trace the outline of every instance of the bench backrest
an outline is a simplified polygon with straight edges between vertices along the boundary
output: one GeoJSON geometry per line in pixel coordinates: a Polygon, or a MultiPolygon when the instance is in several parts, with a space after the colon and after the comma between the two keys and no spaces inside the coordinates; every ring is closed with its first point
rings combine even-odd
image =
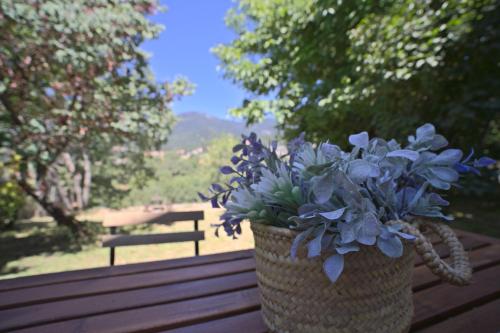
{"type": "Polygon", "coordinates": [[[176,222],[190,221],[194,222],[194,231],[186,232],[165,233],[157,234],[133,235],[117,234],[116,230],[118,226],[121,226],[129,224],[112,223],[105,224],[110,227],[110,234],[102,236],[102,247],[110,247],[110,265],[113,266],[115,259],[115,247],[125,246],[144,245],[166,243],[195,241],[195,255],[199,256],[199,241],[205,239],[204,231],[198,231],[198,221],[204,219],[204,211],[190,211],[188,212],[170,212],[156,215],[142,222],[142,223],[169,224],[176,222]]]}

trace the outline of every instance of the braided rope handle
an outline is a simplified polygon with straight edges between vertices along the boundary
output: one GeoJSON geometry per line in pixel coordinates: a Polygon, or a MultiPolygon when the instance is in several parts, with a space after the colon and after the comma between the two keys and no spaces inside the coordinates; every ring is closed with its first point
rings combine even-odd
{"type": "Polygon", "coordinates": [[[451,228],[443,223],[432,222],[419,220],[415,220],[410,223],[402,221],[394,221],[394,224],[402,224],[404,232],[414,235],[416,238],[414,245],[416,251],[422,258],[427,267],[436,275],[442,279],[452,284],[461,286],[469,284],[472,276],[472,270],[467,253],[451,228]],[[427,228],[438,235],[450,251],[451,265],[444,261],[435,250],[428,238],[423,235],[421,231],[427,228]]]}

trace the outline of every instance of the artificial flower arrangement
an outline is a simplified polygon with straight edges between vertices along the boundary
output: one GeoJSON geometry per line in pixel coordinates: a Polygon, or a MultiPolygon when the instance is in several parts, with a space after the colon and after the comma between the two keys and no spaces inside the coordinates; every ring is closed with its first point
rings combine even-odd
{"type": "Polygon", "coordinates": [[[249,219],[255,242],[256,273],[260,292],[262,318],[272,332],[328,333],[349,332],[409,332],[413,315],[412,284],[414,253],[418,253],[427,267],[443,280],[456,285],[465,285],[470,281],[472,272],[467,253],[446,221],[452,219],[441,211],[448,203],[439,193],[456,185],[462,173],[479,173],[478,169],[496,162],[488,157],[473,159],[473,152],[464,159],[461,149],[445,149],[449,142],[441,135],[437,134],[433,125],[425,124],[417,129],[404,147],[394,140],[371,138],[364,132],[349,136],[352,151],[345,151],[327,141],[316,145],[304,141],[304,135],[289,142],[287,155],[279,156],[276,142],[266,147],[253,132],[233,148],[232,166],[222,166],[221,173],[233,176],[226,186],[212,184],[209,197],[200,194],[201,198],[212,202],[213,206],[226,208],[216,232],[222,227],[230,237],[240,234],[242,221],[249,219]],[[450,258],[446,261],[440,258],[428,236],[428,231],[437,234],[449,248],[450,258]]]}
{"type": "Polygon", "coordinates": [[[403,147],[394,140],[387,141],[380,138],[370,138],[366,132],[350,135],[349,142],[354,148],[347,152],[328,142],[321,143],[316,146],[304,140],[303,135],[289,142],[287,155],[278,156],[275,141],[267,148],[254,133],[243,137],[242,142],[233,148],[232,166],[224,166],[220,169],[223,174],[235,175],[225,187],[218,184],[212,184],[210,198],[200,194],[202,199],[210,200],[215,208],[221,206],[227,209],[221,218],[224,222],[220,225],[230,237],[240,233],[242,220],[298,231],[290,249],[291,258],[295,257],[299,246],[307,247],[307,258],[328,254],[323,263],[324,272],[331,282],[335,282],[341,274],[344,266],[344,258],[347,253],[360,251],[363,246],[375,246],[386,256],[396,258],[403,254],[402,239],[413,240],[415,236],[402,231],[402,225],[397,223],[386,224],[390,221],[410,221],[416,217],[436,218],[446,220],[453,218],[442,213],[442,207],[449,204],[438,192],[448,190],[455,185],[463,173],[479,173],[478,169],[494,163],[493,159],[486,157],[473,159],[473,152],[464,158],[460,149],[444,149],[449,144],[443,135],[436,134],[433,124],[426,124],[416,129],[416,135],[408,136],[408,144],[403,147]]]}

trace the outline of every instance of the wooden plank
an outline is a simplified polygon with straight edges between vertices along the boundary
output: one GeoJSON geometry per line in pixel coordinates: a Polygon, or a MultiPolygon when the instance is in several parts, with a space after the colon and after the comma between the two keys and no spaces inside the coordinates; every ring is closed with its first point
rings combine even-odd
{"type": "Polygon", "coordinates": [[[201,280],[173,284],[122,292],[85,297],[10,309],[0,311],[0,331],[16,329],[60,321],[95,315],[102,313],[113,312],[155,305],[202,297],[249,288],[256,286],[257,281],[255,271],[247,272],[201,280]]]}
{"type": "MultiPolygon", "coordinates": [[[[172,330],[164,331],[164,333],[183,333],[221,332],[225,330],[229,327],[245,327],[246,320],[235,317],[233,317],[217,320],[172,330]]],[[[470,257],[471,263],[475,271],[487,268],[500,263],[500,245],[484,247],[470,253],[470,257]]],[[[428,287],[430,283],[438,284],[442,281],[436,276],[425,266],[420,266],[415,269],[413,284],[413,288],[414,292],[428,287]]],[[[266,332],[265,330],[259,331],[264,325],[260,317],[260,312],[256,312],[251,315],[246,313],[244,318],[252,318],[251,324],[257,325],[255,332],[266,332]]],[[[431,332],[456,332],[453,330],[437,330],[431,332]]],[[[480,330],[480,332],[489,332],[486,330],[480,330]]],[[[500,308],[496,308],[498,314],[500,308]]],[[[253,332],[253,328],[248,332],[253,332]]],[[[464,333],[471,331],[463,331],[464,333]]]]}
{"type": "Polygon", "coordinates": [[[12,291],[7,291],[0,293],[0,309],[4,309],[27,305],[45,303],[53,301],[120,291],[131,290],[203,279],[232,274],[254,270],[255,262],[253,258],[244,259],[205,265],[200,265],[172,270],[161,271],[97,279],[72,282],[68,283],[29,288],[20,289],[12,291]]]}
{"type": "Polygon", "coordinates": [[[204,220],[204,211],[189,211],[187,212],[169,212],[165,214],[159,216],[148,222],[148,223],[161,224],[170,224],[174,222],[182,222],[187,221],[204,220]]]}
{"type": "Polygon", "coordinates": [[[115,217],[111,214],[104,219],[103,226],[108,227],[116,227],[148,223],[163,224],[170,224],[176,222],[181,222],[199,220],[204,220],[204,211],[185,211],[183,212],[148,212],[132,214],[129,214],[129,217],[124,217],[121,212],[119,216],[115,217]]]}
{"type": "Polygon", "coordinates": [[[169,243],[204,240],[205,238],[204,231],[192,231],[188,232],[163,233],[159,234],[133,235],[104,235],[102,238],[102,246],[105,247],[134,246],[137,245],[144,245],[164,243],[169,243]]]}
{"type": "Polygon", "coordinates": [[[492,244],[500,244],[500,239],[498,238],[493,237],[481,234],[479,234],[459,229],[454,229],[455,232],[458,237],[462,237],[479,238],[492,244]]]}
{"type": "Polygon", "coordinates": [[[11,279],[0,280],[0,291],[11,291],[17,289],[64,283],[84,280],[126,275],[173,269],[236,260],[244,259],[253,257],[253,250],[244,250],[192,257],[176,259],[163,260],[144,263],[129,264],[125,265],[111,267],[97,268],[45,274],[11,279]]]}
{"type": "Polygon", "coordinates": [[[424,328],[446,319],[452,316],[469,310],[474,307],[478,306],[500,297],[500,266],[494,266],[475,273],[471,285],[464,287],[459,287],[446,284],[441,284],[437,286],[420,291],[414,294],[415,315],[413,321],[413,329],[416,330],[424,328]]]}
{"type": "Polygon", "coordinates": [[[490,333],[500,332],[500,299],[498,299],[480,306],[476,307],[469,311],[461,314],[422,330],[417,331],[420,333],[442,333],[446,332],[461,333],[468,333],[472,332],[485,333],[490,333]]]}
{"type": "MultiPolygon", "coordinates": [[[[224,318],[243,313],[258,310],[259,298],[257,288],[243,290],[206,297],[172,303],[140,308],[131,310],[100,315],[22,329],[16,332],[34,332],[38,333],[71,332],[114,333],[149,332],[176,328],[219,318],[224,318]]],[[[237,328],[242,330],[245,328],[237,328]]]]}
{"type": "MultiPolygon", "coordinates": [[[[66,280],[71,282],[86,281],[82,279],[93,279],[116,276],[117,277],[142,273],[151,273],[156,271],[194,266],[198,264],[203,265],[211,263],[220,263],[226,260],[237,260],[252,257],[254,251],[248,250],[236,252],[220,254],[195,258],[190,258],[137,264],[107,268],[85,270],[55,274],[50,274],[34,277],[23,278],[14,280],[0,282],[0,289],[6,291],[10,294],[19,288],[32,288],[32,286],[51,286],[52,284],[64,286],[66,280]],[[9,291],[7,289],[14,289],[9,291]]],[[[2,295],[0,292],[0,306],[6,306],[11,303],[3,303],[2,299],[8,299],[8,295],[2,295]]],[[[446,248],[442,248],[441,254],[445,257],[448,252],[446,248]]],[[[70,284],[73,286],[81,287],[81,284],[70,284]]],[[[482,243],[470,243],[467,245],[477,245],[482,243]]],[[[53,293],[60,296],[61,291],[53,293]]],[[[29,289],[28,293],[36,290],[34,289],[29,289]]],[[[22,296],[22,294],[14,293],[18,296],[22,296]]],[[[465,243],[469,242],[465,239],[465,243]]],[[[54,290],[50,288],[46,290],[54,290]]]]}
{"type": "MultiPolygon", "coordinates": [[[[477,239],[472,242],[468,242],[473,245],[472,246],[476,248],[480,245],[480,247],[478,248],[484,247],[484,242],[478,241],[478,239],[477,239]]],[[[2,295],[0,295],[0,300],[2,297],[2,295]]],[[[473,254],[475,252],[474,250],[473,254]]],[[[142,265],[144,265],[143,263],[142,265]]],[[[136,287],[135,289],[137,289],[136,287]]]]}
{"type": "MultiPolygon", "coordinates": [[[[98,314],[105,312],[121,311],[132,308],[146,306],[204,296],[233,290],[238,287],[245,288],[256,286],[256,277],[253,271],[209,279],[150,288],[92,296],[21,307],[0,311],[0,318],[7,318],[0,321],[0,330],[16,328],[98,314]]],[[[471,263],[476,271],[500,263],[500,245],[494,245],[471,252],[471,263]]],[[[413,284],[414,292],[440,283],[440,279],[434,275],[424,266],[415,268],[413,284]]]]}
{"type": "Polygon", "coordinates": [[[215,333],[228,332],[229,328],[236,328],[237,331],[248,333],[267,333],[268,330],[262,319],[260,310],[258,310],[222,319],[205,322],[202,323],[160,332],[161,333],[215,333]]]}
{"type": "MultiPolygon", "coordinates": [[[[131,264],[111,267],[85,269],[81,270],[43,274],[39,275],[0,280],[0,292],[10,290],[62,283],[105,277],[117,276],[131,274],[136,274],[142,272],[150,272],[159,270],[170,269],[192,266],[199,264],[205,264],[239,259],[253,257],[253,249],[245,250],[193,257],[176,259],[163,260],[151,262],[131,264]]],[[[458,230],[456,231],[461,238],[463,235],[477,237],[477,235],[458,230]]]]}
{"type": "MultiPolygon", "coordinates": [[[[204,327],[200,324],[212,320],[212,324],[223,325],[224,323],[217,323],[219,319],[229,319],[234,315],[256,310],[259,306],[258,293],[256,287],[241,291],[233,292],[178,302],[158,305],[76,319],[24,329],[22,332],[42,332],[73,331],[78,330],[92,332],[131,332],[161,330],[180,328],[187,329],[190,324],[201,330],[204,327]]],[[[450,304],[450,295],[460,295],[458,288],[443,284],[427,290],[433,290],[425,299],[435,299],[429,303],[441,303],[431,310],[432,314],[441,312],[441,316],[449,316],[449,310],[442,314],[442,309],[450,304]],[[443,293],[441,289],[448,289],[452,288],[443,293]]],[[[492,281],[496,281],[497,271],[492,273],[492,267],[478,273],[476,286],[485,284],[489,285],[492,281]]],[[[423,307],[417,300],[416,305],[417,317],[423,307]]],[[[467,293],[477,295],[476,290],[467,293]]],[[[469,303],[470,294],[465,300],[469,303]]],[[[418,319],[414,326],[418,328],[418,319]]],[[[457,299],[451,299],[452,303],[457,299]]]]}
{"type": "MultiPolygon", "coordinates": [[[[25,330],[25,332],[40,332],[73,331],[80,329],[91,332],[130,332],[174,328],[217,318],[226,318],[233,314],[245,312],[245,310],[254,309],[258,304],[257,289],[252,289],[186,301],[107,314],[42,326],[25,330]]],[[[443,285],[428,289],[429,293],[425,298],[430,300],[429,304],[434,305],[430,312],[446,316],[449,315],[449,310],[442,311],[448,307],[456,308],[456,301],[463,299],[470,303],[471,298],[476,300],[484,295],[477,292],[484,284],[489,285],[496,283],[495,290],[500,290],[500,281],[496,278],[498,271],[493,267],[480,272],[476,276],[476,283],[469,287],[463,288],[461,293],[457,287],[443,285]],[[462,296],[467,293],[467,298],[462,296]],[[465,289],[469,291],[464,293],[465,289]]],[[[426,307],[418,300],[416,301],[417,317],[414,327],[418,327],[419,315],[426,307]]],[[[424,291],[416,294],[423,295],[424,291]]],[[[488,296],[492,293],[488,291],[488,296]]]]}

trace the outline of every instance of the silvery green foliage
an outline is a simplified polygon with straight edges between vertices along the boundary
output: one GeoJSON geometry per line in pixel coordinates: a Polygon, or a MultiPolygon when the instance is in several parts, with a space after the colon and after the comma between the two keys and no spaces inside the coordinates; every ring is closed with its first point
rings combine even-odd
{"type": "Polygon", "coordinates": [[[289,154],[285,156],[277,156],[275,142],[268,148],[252,133],[233,149],[236,154],[231,160],[233,166],[222,166],[221,172],[235,175],[225,187],[218,184],[212,184],[210,199],[200,194],[203,199],[212,201],[213,207],[224,206],[227,210],[222,216],[222,225],[229,236],[241,233],[240,222],[246,219],[253,223],[263,223],[299,231],[290,249],[291,257],[296,257],[299,246],[305,246],[309,258],[327,254],[323,270],[333,283],[343,271],[345,253],[361,251],[362,246],[376,246],[388,257],[400,257],[403,252],[403,240],[413,240],[414,236],[401,232],[402,225],[395,224],[387,225],[388,221],[410,220],[416,216],[452,219],[442,213],[442,207],[449,204],[436,192],[450,189],[459,179],[459,173],[478,172],[477,168],[495,163],[491,158],[483,157],[471,162],[472,154],[462,161],[462,152],[457,149],[443,149],[449,144],[444,137],[436,133],[433,125],[425,124],[417,129],[416,135],[408,138],[408,144],[403,147],[394,140],[387,141],[379,138],[370,138],[366,132],[350,135],[349,142],[353,147],[349,153],[326,141],[316,146],[304,141],[303,136],[291,141],[288,146],[289,154]]]}

